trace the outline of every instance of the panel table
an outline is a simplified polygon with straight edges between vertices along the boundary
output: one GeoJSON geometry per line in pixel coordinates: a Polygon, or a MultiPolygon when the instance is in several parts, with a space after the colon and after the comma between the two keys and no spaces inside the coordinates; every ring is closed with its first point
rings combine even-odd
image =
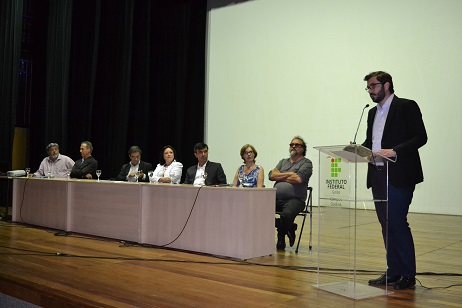
{"type": "Polygon", "coordinates": [[[65,179],[16,178],[13,181],[13,221],[68,231],[130,241],[241,259],[247,259],[273,254],[275,249],[274,220],[275,188],[265,188],[202,187],[187,185],[136,183],[88,180],[65,179]]]}

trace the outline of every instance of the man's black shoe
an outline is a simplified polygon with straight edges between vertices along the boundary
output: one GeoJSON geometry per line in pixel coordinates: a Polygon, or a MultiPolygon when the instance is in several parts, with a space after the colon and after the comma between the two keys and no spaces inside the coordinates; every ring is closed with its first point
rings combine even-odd
{"type": "Polygon", "coordinates": [[[384,284],[392,285],[398,281],[399,281],[401,277],[399,276],[388,276],[387,278],[386,274],[383,274],[383,275],[376,279],[369,280],[368,283],[370,285],[386,285],[384,284]]]}
{"type": "Polygon", "coordinates": [[[286,247],[285,238],[285,234],[278,232],[278,236],[277,234],[278,239],[277,243],[276,248],[278,251],[284,251],[286,247]]]}
{"type": "Polygon", "coordinates": [[[290,229],[288,230],[287,235],[289,239],[289,243],[290,247],[294,247],[293,246],[295,242],[296,236],[295,232],[297,229],[297,224],[293,223],[290,229]]]}
{"type": "Polygon", "coordinates": [[[415,278],[407,278],[403,276],[403,277],[396,282],[394,283],[393,287],[396,291],[397,290],[414,289],[416,283],[415,278]]]}
{"type": "Polygon", "coordinates": [[[284,251],[286,247],[286,245],[285,241],[280,241],[278,240],[276,247],[277,250],[280,251],[284,251]]]}

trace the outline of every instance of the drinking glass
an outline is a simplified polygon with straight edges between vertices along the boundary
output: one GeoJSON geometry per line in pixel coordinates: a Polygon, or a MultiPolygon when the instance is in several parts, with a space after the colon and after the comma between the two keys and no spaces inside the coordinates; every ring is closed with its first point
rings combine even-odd
{"type": "Polygon", "coordinates": [[[139,177],[141,173],[141,170],[138,170],[136,173],[136,182],[139,182],[139,177]]]}
{"type": "Polygon", "coordinates": [[[153,181],[153,179],[154,171],[152,170],[148,172],[148,175],[150,183],[154,182],[153,181]]]}
{"type": "Polygon", "coordinates": [[[30,172],[30,168],[25,168],[26,177],[28,177],[28,175],[30,172]]]}
{"type": "Polygon", "coordinates": [[[69,170],[66,170],[67,179],[70,179],[71,169],[67,169],[69,170]]]}
{"type": "Polygon", "coordinates": [[[238,176],[239,183],[238,187],[239,185],[243,187],[244,187],[243,180],[244,182],[244,175],[241,173],[239,173],[238,176]]]}
{"type": "Polygon", "coordinates": [[[100,181],[100,177],[102,173],[102,170],[96,170],[96,174],[98,178],[98,181],[100,181]]]}
{"type": "Polygon", "coordinates": [[[169,176],[170,180],[170,184],[175,184],[173,182],[173,178],[175,175],[175,173],[174,172],[170,172],[169,176]]]}
{"type": "Polygon", "coordinates": [[[47,179],[51,179],[52,178],[52,174],[51,171],[48,171],[47,177],[49,178],[47,179]]]}

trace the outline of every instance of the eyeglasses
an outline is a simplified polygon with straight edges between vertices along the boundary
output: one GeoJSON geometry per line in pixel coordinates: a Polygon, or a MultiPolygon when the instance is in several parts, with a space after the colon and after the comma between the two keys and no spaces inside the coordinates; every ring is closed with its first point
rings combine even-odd
{"type": "Polygon", "coordinates": [[[140,159],[140,156],[137,156],[131,155],[130,158],[135,159],[140,159]]]}
{"type": "Polygon", "coordinates": [[[255,153],[252,151],[246,151],[245,150],[244,155],[250,155],[255,153]]]}
{"type": "Polygon", "coordinates": [[[302,144],[296,143],[290,143],[289,146],[292,147],[298,148],[302,146],[302,144]]]}
{"type": "Polygon", "coordinates": [[[376,85],[383,84],[379,82],[377,83],[372,83],[365,88],[366,91],[373,90],[371,89],[375,88],[376,85]]]}

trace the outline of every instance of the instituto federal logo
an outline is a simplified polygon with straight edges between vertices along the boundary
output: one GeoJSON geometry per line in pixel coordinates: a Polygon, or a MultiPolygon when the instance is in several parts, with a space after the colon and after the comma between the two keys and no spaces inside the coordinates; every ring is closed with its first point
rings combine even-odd
{"type": "Polygon", "coordinates": [[[326,179],[326,183],[327,189],[334,190],[344,190],[348,182],[346,179],[338,179],[342,174],[342,168],[338,165],[342,162],[342,158],[331,158],[331,169],[330,167],[331,175],[331,179],[326,179]]]}
{"type": "Polygon", "coordinates": [[[341,158],[331,158],[331,177],[333,178],[337,178],[341,172],[341,168],[338,166],[341,162],[341,158]]]}

